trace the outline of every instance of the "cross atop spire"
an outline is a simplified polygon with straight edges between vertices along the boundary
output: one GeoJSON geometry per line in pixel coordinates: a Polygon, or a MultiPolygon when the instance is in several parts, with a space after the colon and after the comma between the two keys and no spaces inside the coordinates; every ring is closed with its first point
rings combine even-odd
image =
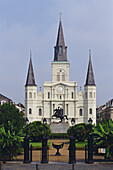
{"type": "Polygon", "coordinates": [[[95,82],[94,77],[92,64],[91,59],[91,50],[89,50],[89,61],[87,74],[85,87],[87,85],[94,85],[95,87],[95,82]]]}
{"type": "Polygon", "coordinates": [[[28,71],[26,83],[25,87],[26,86],[36,86],[35,81],[33,69],[31,57],[31,50],[30,53],[30,59],[28,71]]]}
{"type": "Polygon", "coordinates": [[[67,47],[65,45],[63,31],[61,19],[61,13],[60,15],[60,20],[58,32],[57,40],[54,53],[54,61],[67,61],[67,47]]]}

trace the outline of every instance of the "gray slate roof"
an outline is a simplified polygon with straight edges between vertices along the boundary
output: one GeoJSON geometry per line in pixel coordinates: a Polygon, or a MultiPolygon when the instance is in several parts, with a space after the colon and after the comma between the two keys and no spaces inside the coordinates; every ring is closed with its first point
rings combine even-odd
{"type": "Polygon", "coordinates": [[[58,32],[56,45],[55,48],[54,57],[54,61],[67,61],[67,47],[65,45],[63,31],[62,24],[61,20],[60,20],[58,32]],[[62,55],[59,55],[59,49],[60,45],[62,48],[62,55]]]}
{"type": "Polygon", "coordinates": [[[7,103],[11,102],[12,104],[12,100],[1,94],[0,95],[0,102],[3,100],[7,102],[7,103]]]}
{"type": "Polygon", "coordinates": [[[87,85],[95,85],[95,82],[94,77],[92,64],[91,59],[91,52],[89,50],[89,62],[87,74],[85,87],[87,85]]]}
{"type": "Polygon", "coordinates": [[[30,60],[28,71],[26,83],[25,87],[26,86],[36,86],[35,81],[33,69],[31,57],[30,60]]]}

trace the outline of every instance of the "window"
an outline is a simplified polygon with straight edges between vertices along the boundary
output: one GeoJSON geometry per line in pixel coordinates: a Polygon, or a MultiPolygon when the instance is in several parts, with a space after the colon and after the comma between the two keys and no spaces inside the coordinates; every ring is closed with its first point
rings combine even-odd
{"type": "Polygon", "coordinates": [[[39,116],[42,116],[42,109],[39,109],[39,116]]]}
{"type": "Polygon", "coordinates": [[[60,81],[60,74],[57,74],[57,81],[60,81]]]}
{"type": "Polygon", "coordinates": [[[66,89],[67,97],[68,99],[68,89],[66,89]]]}
{"type": "Polygon", "coordinates": [[[72,100],[73,98],[73,91],[72,93],[72,100]]]}
{"type": "Polygon", "coordinates": [[[85,98],[87,98],[87,91],[85,94],[85,98]]]}
{"type": "Polygon", "coordinates": [[[54,115],[55,105],[55,104],[53,104],[53,113],[54,115]]]}
{"type": "Polygon", "coordinates": [[[59,46],[59,56],[63,55],[62,54],[62,46],[59,46]]]}
{"type": "Polygon", "coordinates": [[[33,109],[29,108],[29,114],[32,114],[32,110],[33,109]]]}
{"type": "Polygon", "coordinates": [[[60,99],[62,99],[62,96],[60,94],[60,99]]]}
{"type": "Polygon", "coordinates": [[[34,98],[36,98],[36,93],[34,93],[34,98]]]}
{"type": "Polygon", "coordinates": [[[89,114],[92,114],[92,109],[90,107],[89,112],[89,114]]]}
{"type": "Polygon", "coordinates": [[[27,93],[25,93],[25,98],[27,98],[27,93]]]}
{"type": "Polygon", "coordinates": [[[62,81],[65,81],[65,74],[63,72],[62,77],[62,81]]]}
{"type": "Polygon", "coordinates": [[[68,104],[66,104],[66,108],[67,114],[68,116],[68,104]]]}
{"type": "Polygon", "coordinates": [[[48,99],[50,99],[50,92],[48,92],[48,99]]]}
{"type": "Polygon", "coordinates": [[[90,98],[92,98],[92,92],[90,92],[89,95],[90,98]]]}
{"type": "Polygon", "coordinates": [[[94,99],[95,97],[95,91],[94,93],[94,99]]]}
{"type": "Polygon", "coordinates": [[[79,115],[82,116],[82,109],[79,110],[79,115]]]}
{"type": "Polygon", "coordinates": [[[32,98],[32,94],[33,93],[29,92],[29,98],[32,98]]]}

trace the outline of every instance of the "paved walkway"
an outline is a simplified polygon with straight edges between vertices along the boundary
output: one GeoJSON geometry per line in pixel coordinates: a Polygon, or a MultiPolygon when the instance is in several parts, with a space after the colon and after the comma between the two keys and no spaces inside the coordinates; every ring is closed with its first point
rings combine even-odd
{"type": "Polygon", "coordinates": [[[5,164],[2,164],[2,167],[1,165],[0,170],[112,170],[113,168],[113,163],[98,163],[90,164],[78,163],[73,165],[64,163],[60,163],[56,164],[58,163],[41,164],[32,163],[32,164],[15,163],[14,163],[9,163],[5,164]]]}

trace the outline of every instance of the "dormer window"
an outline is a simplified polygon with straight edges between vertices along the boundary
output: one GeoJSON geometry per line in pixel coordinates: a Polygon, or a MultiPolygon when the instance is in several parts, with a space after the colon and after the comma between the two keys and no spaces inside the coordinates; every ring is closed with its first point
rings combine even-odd
{"type": "Polygon", "coordinates": [[[63,55],[62,54],[62,46],[59,46],[59,56],[63,55]]]}

